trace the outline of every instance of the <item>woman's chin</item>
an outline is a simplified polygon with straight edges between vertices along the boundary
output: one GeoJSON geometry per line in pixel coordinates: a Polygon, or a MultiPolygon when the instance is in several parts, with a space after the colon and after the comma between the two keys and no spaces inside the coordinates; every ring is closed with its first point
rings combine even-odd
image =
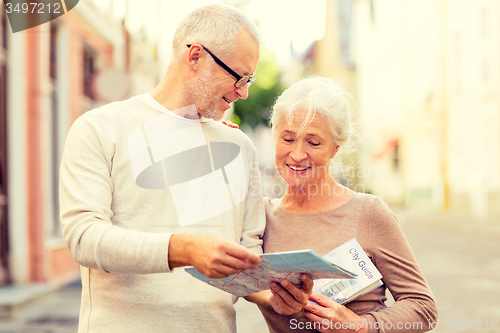
{"type": "Polygon", "coordinates": [[[289,190],[290,191],[300,193],[306,193],[307,188],[307,184],[306,184],[299,182],[287,182],[289,190]]]}

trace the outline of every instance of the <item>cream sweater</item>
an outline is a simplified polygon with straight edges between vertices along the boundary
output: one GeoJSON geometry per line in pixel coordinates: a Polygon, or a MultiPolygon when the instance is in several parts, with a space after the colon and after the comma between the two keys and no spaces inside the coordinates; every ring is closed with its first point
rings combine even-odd
{"type": "MultiPolygon", "coordinates": [[[[300,214],[287,211],[281,207],[279,199],[265,199],[267,222],[264,238],[264,252],[268,253],[301,249],[311,249],[320,255],[324,255],[352,238],[356,239],[383,276],[384,285],[345,305],[358,315],[366,315],[371,332],[421,332],[429,330],[429,322],[437,321],[437,308],[431,292],[417,263],[410,247],[399,226],[397,219],[384,202],[375,196],[358,193],[345,204],[328,212],[313,214],[300,214]],[[389,307],[385,305],[387,287],[395,299],[395,304],[389,307]]],[[[260,307],[271,332],[318,332],[314,330],[298,330],[298,321],[309,321],[302,313],[292,316],[282,316],[267,308],[260,307]]]]}
{"type": "Polygon", "coordinates": [[[113,103],[85,113],[73,124],[67,139],[60,172],[60,196],[61,220],[65,238],[74,257],[80,264],[83,285],[79,332],[236,332],[234,304],[237,298],[193,278],[181,268],[170,271],[168,264],[169,237],[174,233],[207,234],[221,236],[239,243],[257,253],[261,253],[261,236],[264,230],[265,218],[254,146],[244,134],[212,120],[190,120],[177,116],[160,105],[147,93],[122,102],[113,103]]]}

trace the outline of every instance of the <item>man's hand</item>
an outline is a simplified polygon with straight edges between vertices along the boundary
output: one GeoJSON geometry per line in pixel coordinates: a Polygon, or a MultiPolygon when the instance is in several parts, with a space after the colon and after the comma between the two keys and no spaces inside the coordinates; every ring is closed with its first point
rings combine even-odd
{"type": "Polygon", "coordinates": [[[283,315],[290,315],[301,311],[308,301],[308,299],[312,292],[313,284],[313,280],[306,274],[301,274],[302,285],[299,287],[295,285],[286,279],[282,280],[280,284],[273,282],[271,285],[271,290],[264,291],[246,296],[245,297],[248,301],[271,308],[276,312],[283,315]]]}
{"type": "Polygon", "coordinates": [[[260,256],[240,245],[218,236],[205,235],[173,234],[170,240],[168,261],[171,269],[176,267],[192,265],[199,272],[211,278],[221,278],[238,273],[250,268],[252,269],[257,268],[261,260],[260,256]]]}

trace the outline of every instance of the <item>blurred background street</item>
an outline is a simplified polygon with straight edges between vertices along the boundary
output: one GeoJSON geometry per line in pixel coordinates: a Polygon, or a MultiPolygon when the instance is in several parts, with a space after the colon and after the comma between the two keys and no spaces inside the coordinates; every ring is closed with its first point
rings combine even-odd
{"type": "MultiPolygon", "coordinates": [[[[23,31],[13,32],[4,4],[0,4],[0,332],[75,332],[79,308],[79,267],[66,246],[59,220],[58,186],[59,166],[67,134],[73,122],[87,110],[152,90],[163,76],[169,61],[173,31],[183,16],[197,7],[208,3],[227,3],[238,7],[257,23],[263,38],[260,61],[248,99],[235,102],[225,117],[238,124],[254,143],[258,153],[264,195],[279,198],[287,188],[275,170],[273,139],[267,120],[274,100],[286,88],[304,76],[321,75],[341,82],[352,94],[355,102],[359,144],[345,158],[353,166],[336,180],[353,190],[377,195],[395,211],[438,302],[440,320],[435,326],[437,332],[499,332],[500,325],[500,0],[195,0],[182,2],[169,0],[84,0],[56,19],[23,31]]],[[[239,332],[265,332],[265,325],[256,307],[240,299],[237,305],[239,332]]]]}

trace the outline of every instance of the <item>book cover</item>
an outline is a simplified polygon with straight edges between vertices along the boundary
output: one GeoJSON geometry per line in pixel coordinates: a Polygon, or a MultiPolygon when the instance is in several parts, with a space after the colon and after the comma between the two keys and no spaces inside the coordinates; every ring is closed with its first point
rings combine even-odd
{"type": "Polygon", "coordinates": [[[366,254],[355,238],[354,238],[328,253],[323,258],[352,272],[357,275],[355,279],[324,279],[315,281],[313,291],[324,295],[343,305],[364,294],[382,285],[382,276],[378,270],[366,254]]]}

